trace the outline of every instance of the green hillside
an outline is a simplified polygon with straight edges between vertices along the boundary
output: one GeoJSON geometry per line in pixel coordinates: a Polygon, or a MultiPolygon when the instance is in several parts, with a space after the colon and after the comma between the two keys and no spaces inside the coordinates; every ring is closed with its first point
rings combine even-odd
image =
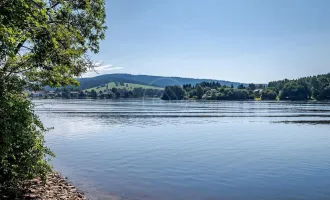
{"type": "Polygon", "coordinates": [[[129,90],[133,90],[135,88],[152,89],[157,89],[162,90],[165,88],[158,87],[147,85],[138,84],[130,83],[126,83],[122,84],[118,83],[117,84],[116,86],[116,82],[110,82],[107,84],[105,84],[101,86],[89,88],[84,91],[89,91],[89,92],[94,89],[96,92],[103,91],[106,89],[106,85],[108,85],[108,89],[117,88],[129,90]]]}
{"type": "MultiPolygon", "coordinates": [[[[222,80],[206,79],[185,78],[181,77],[171,77],[159,76],[143,75],[121,74],[105,74],[100,76],[85,78],[80,78],[76,79],[80,82],[80,89],[85,90],[90,88],[95,87],[111,82],[119,82],[132,83],[146,85],[150,85],[158,87],[162,87],[165,88],[166,86],[177,85],[183,86],[185,84],[189,84],[194,85],[198,84],[202,82],[217,82],[223,85],[229,86],[229,88],[232,84],[235,88],[242,83],[227,81],[222,80]]],[[[249,85],[243,83],[244,87],[249,85]]]]}

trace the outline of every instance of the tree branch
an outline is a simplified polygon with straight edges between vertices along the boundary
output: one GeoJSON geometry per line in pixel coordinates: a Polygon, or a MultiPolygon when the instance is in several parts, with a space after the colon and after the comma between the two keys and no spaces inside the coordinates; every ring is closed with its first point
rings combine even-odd
{"type": "Polygon", "coordinates": [[[16,55],[19,51],[21,48],[21,46],[22,48],[26,40],[27,39],[25,39],[23,40],[19,43],[15,49],[14,54],[16,55]]]}
{"type": "Polygon", "coordinates": [[[52,9],[58,5],[60,3],[58,2],[56,3],[51,7],[52,9]]]}
{"type": "Polygon", "coordinates": [[[22,47],[28,49],[32,51],[34,49],[24,46],[23,44],[22,47]]]}
{"type": "MultiPolygon", "coordinates": [[[[14,55],[17,55],[19,51],[25,42],[27,40],[25,39],[21,41],[16,47],[14,51],[14,55]]],[[[4,66],[2,70],[2,74],[5,74],[8,69],[9,65],[8,66],[8,61],[4,66]]]]}

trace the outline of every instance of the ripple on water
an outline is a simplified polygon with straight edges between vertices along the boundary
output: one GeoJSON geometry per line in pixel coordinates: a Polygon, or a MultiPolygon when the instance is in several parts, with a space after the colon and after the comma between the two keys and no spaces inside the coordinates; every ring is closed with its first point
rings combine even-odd
{"type": "Polygon", "coordinates": [[[310,102],[203,102],[193,101],[165,102],[158,100],[127,100],[123,101],[91,100],[42,100],[36,102],[36,110],[47,127],[56,127],[46,135],[47,144],[58,155],[51,164],[87,193],[91,199],[156,199],[160,200],[203,199],[233,199],[237,200],[262,199],[330,199],[330,172],[330,163],[328,156],[330,152],[329,133],[330,110],[328,103],[310,102]]]}

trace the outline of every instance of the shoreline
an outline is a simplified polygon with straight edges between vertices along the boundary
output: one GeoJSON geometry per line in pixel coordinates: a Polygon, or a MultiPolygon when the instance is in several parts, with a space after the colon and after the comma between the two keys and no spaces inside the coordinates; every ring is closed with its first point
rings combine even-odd
{"type": "Polygon", "coordinates": [[[54,172],[48,175],[47,176],[46,182],[44,185],[40,178],[34,179],[30,181],[27,182],[27,186],[25,189],[25,193],[23,197],[23,200],[89,200],[85,197],[84,193],[68,182],[67,178],[62,176],[62,175],[57,172],[54,172]]]}

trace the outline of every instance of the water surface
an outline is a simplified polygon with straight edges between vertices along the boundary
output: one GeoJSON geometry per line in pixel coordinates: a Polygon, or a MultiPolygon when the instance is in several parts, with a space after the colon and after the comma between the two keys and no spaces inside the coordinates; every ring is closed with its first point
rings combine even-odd
{"type": "Polygon", "coordinates": [[[41,100],[35,101],[37,112],[46,126],[55,128],[46,135],[47,144],[58,156],[51,161],[55,169],[68,177],[71,182],[87,193],[91,199],[164,200],[214,200],[297,199],[330,199],[330,104],[326,102],[299,102],[207,101],[203,102],[189,101],[166,102],[158,100],[41,100]]]}

